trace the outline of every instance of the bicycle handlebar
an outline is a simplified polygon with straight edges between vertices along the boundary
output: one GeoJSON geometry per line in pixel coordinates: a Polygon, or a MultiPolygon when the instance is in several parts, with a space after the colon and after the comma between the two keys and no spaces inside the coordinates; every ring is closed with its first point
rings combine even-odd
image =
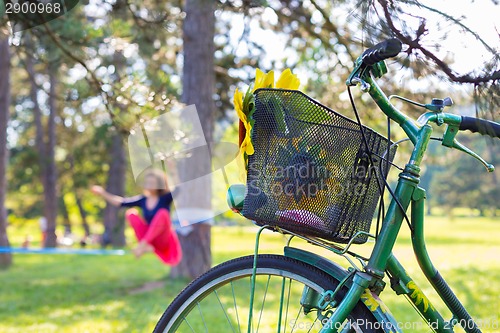
{"type": "Polygon", "coordinates": [[[368,66],[371,66],[378,62],[383,61],[383,60],[397,56],[402,50],[402,44],[397,38],[392,38],[379,43],[372,47],[364,51],[361,57],[364,64],[368,66]]]}
{"type": "Polygon", "coordinates": [[[474,133],[478,133],[492,137],[500,138],[500,124],[488,120],[472,117],[462,116],[462,120],[459,127],[460,130],[468,130],[474,133]]]}
{"type": "Polygon", "coordinates": [[[391,119],[400,125],[413,143],[417,144],[417,138],[420,127],[430,121],[434,122],[441,125],[443,122],[457,127],[461,130],[468,130],[493,137],[500,138],[500,124],[490,121],[478,118],[431,112],[422,115],[418,122],[416,122],[394,107],[390,102],[388,98],[376,83],[370,72],[374,72],[377,78],[381,76],[387,71],[384,66],[376,66],[377,62],[383,64],[383,60],[394,57],[400,53],[402,49],[402,44],[397,38],[392,38],[379,43],[363,52],[358,58],[356,62],[356,67],[351,73],[345,84],[349,86],[362,83],[362,89],[365,88],[382,111],[391,119]],[[364,70],[369,66],[370,70],[364,70]]]}

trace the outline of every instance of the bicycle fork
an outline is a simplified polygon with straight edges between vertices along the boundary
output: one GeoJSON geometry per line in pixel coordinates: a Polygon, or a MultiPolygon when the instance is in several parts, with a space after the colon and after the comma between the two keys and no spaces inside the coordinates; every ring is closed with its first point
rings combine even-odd
{"type": "Polygon", "coordinates": [[[361,297],[361,296],[372,283],[373,277],[366,273],[360,271],[356,271],[353,277],[351,286],[348,292],[331,316],[326,322],[320,332],[321,333],[325,333],[338,332],[343,327],[345,320],[352,311],[361,297]]]}

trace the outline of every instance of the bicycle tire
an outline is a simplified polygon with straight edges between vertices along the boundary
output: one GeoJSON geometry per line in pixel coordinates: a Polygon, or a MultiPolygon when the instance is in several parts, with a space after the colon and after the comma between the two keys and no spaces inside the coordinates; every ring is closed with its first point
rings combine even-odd
{"type": "MultiPolygon", "coordinates": [[[[226,330],[216,326],[212,332],[244,332],[245,322],[248,318],[238,313],[236,298],[245,304],[246,296],[240,294],[236,297],[234,292],[234,282],[247,283],[251,278],[254,256],[246,256],[225,262],[213,268],[189,284],[171,303],[158,321],[153,333],[176,332],[183,332],[182,327],[190,327],[184,331],[195,332],[194,323],[189,323],[188,316],[193,315],[196,322],[201,320],[203,324],[197,323],[198,326],[203,326],[202,331],[209,332],[208,326],[215,323],[211,320],[207,326],[206,314],[201,313],[200,303],[214,293],[221,306],[220,323],[227,320],[229,324],[226,330]],[[228,289],[229,284],[231,287],[235,311],[229,311],[233,306],[225,308],[216,290],[224,288],[228,289]],[[233,323],[238,325],[239,330],[234,330],[233,323]],[[232,312],[232,323],[227,313],[232,312]],[[194,312],[197,307],[200,315],[194,312]]],[[[262,305],[261,313],[254,313],[252,326],[255,326],[258,316],[257,333],[261,324],[262,314],[266,299],[271,277],[281,279],[283,287],[289,281],[287,311],[290,306],[292,281],[303,284],[319,292],[326,290],[334,290],[339,282],[331,276],[315,267],[292,258],[276,255],[258,255],[257,266],[257,275],[259,279],[268,276],[264,297],[260,299],[257,290],[254,299],[254,310],[262,305]]],[[[348,319],[355,324],[343,332],[377,333],[382,332],[376,325],[376,319],[363,303],[359,302],[355,307],[348,319]]],[[[286,331],[298,332],[302,331],[309,332],[319,331],[322,325],[314,320],[311,325],[311,317],[308,323],[288,320],[288,310],[285,318],[276,316],[281,326],[286,331]]],[[[283,298],[284,294],[284,288],[270,288],[274,291],[279,291],[270,298],[272,299],[279,295],[283,298]]],[[[337,295],[339,301],[345,294],[347,289],[343,287],[337,295]]],[[[214,306],[207,305],[210,312],[219,306],[216,301],[214,306]]],[[[264,328],[264,332],[276,332],[277,330],[269,328],[264,328]]],[[[279,313],[283,306],[280,300],[280,308],[279,313]]],[[[250,288],[245,292],[250,294],[250,288]]]]}

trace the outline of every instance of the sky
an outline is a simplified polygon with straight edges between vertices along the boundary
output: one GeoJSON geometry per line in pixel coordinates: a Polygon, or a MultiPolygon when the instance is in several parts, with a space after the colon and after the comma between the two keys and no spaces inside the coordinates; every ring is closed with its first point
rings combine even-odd
{"type": "MultiPolygon", "coordinates": [[[[432,6],[449,14],[455,17],[465,16],[464,23],[471,27],[475,31],[493,48],[500,52],[500,5],[494,5],[492,0],[477,0],[472,2],[468,0],[431,1],[427,0],[421,2],[428,6],[432,6]]],[[[459,30],[450,31],[450,36],[443,43],[443,49],[451,50],[454,54],[455,63],[454,68],[461,71],[467,71],[481,66],[485,61],[491,59],[484,50],[472,36],[466,38],[459,30]]]]}

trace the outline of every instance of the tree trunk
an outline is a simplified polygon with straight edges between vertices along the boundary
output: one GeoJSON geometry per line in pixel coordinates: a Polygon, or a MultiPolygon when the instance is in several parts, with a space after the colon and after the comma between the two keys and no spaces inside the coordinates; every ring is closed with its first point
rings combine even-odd
{"type": "Polygon", "coordinates": [[[35,76],[34,63],[31,55],[32,51],[31,38],[28,33],[26,36],[26,46],[28,50],[26,60],[26,70],[28,74],[30,82],[30,98],[33,103],[34,121],[36,131],[35,138],[39,161],[40,169],[40,176],[43,187],[44,215],[47,222],[46,237],[44,247],[55,247],[57,242],[55,231],[56,227],[57,207],[57,193],[56,189],[57,175],[55,161],[55,143],[56,139],[55,128],[55,118],[57,110],[56,98],[57,75],[56,77],[57,66],[52,66],[49,70],[50,89],[49,94],[49,117],[47,126],[48,138],[46,142],[42,119],[42,114],[38,100],[38,87],[35,80],[35,76]]]}
{"type": "MultiPolygon", "coordinates": [[[[3,29],[0,32],[0,119],[0,246],[5,247],[9,247],[10,245],[7,233],[7,214],[5,206],[5,202],[7,189],[7,184],[6,173],[8,156],[7,143],[7,126],[9,118],[10,96],[10,57],[8,36],[3,29]]],[[[12,253],[2,253],[0,256],[0,268],[6,268],[12,264],[12,253]]]]}
{"type": "Polygon", "coordinates": [[[56,247],[57,243],[56,232],[56,222],[58,209],[57,186],[57,172],[55,160],[56,132],[56,125],[55,120],[57,112],[57,87],[58,83],[57,72],[57,66],[49,66],[49,76],[50,86],[48,103],[50,111],[47,124],[47,134],[48,138],[45,151],[46,155],[42,157],[45,164],[44,185],[44,214],[47,220],[47,236],[45,244],[45,247],[56,247]]]}
{"type": "MultiPolygon", "coordinates": [[[[214,104],[213,99],[215,79],[214,72],[214,61],[215,1],[197,0],[186,0],[185,5],[186,16],[183,26],[183,35],[184,61],[182,82],[183,86],[182,101],[188,105],[194,104],[196,106],[207,144],[211,145],[214,117],[214,104]]],[[[182,249],[184,254],[181,262],[171,270],[171,277],[183,277],[194,278],[208,270],[211,266],[211,251],[210,246],[211,232],[210,223],[194,223],[191,232],[186,235],[179,233],[182,249]]],[[[204,177],[201,184],[197,183],[195,188],[190,188],[182,184],[179,201],[176,208],[190,209],[195,202],[197,209],[211,210],[211,182],[209,177],[204,177]]],[[[203,154],[199,155],[193,154],[193,156],[185,160],[179,171],[181,179],[194,179],[189,175],[209,175],[211,171],[211,163],[210,158],[203,154]]]]}
{"type": "MultiPolygon", "coordinates": [[[[116,195],[123,196],[125,184],[125,159],[126,161],[123,139],[118,130],[116,130],[112,133],[111,144],[111,160],[108,174],[108,178],[106,188],[107,191],[116,195]]],[[[120,211],[120,208],[107,203],[104,213],[104,223],[105,229],[101,241],[102,246],[112,245],[114,247],[121,247],[125,246],[125,236],[124,232],[125,228],[124,218],[120,211]]],[[[117,82],[119,82],[121,73],[126,65],[126,60],[121,51],[116,50],[113,56],[113,62],[116,69],[115,73],[117,82]]],[[[126,107],[122,105],[116,105],[121,113],[126,113],[126,107]]]]}
{"type": "MultiPolygon", "coordinates": [[[[125,170],[125,152],[121,135],[117,132],[115,132],[112,137],[111,152],[111,161],[108,176],[108,181],[106,186],[106,190],[111,193],[121,196],[124,196],[125,170]]],[[[123,217],[119,212],[120,208],[107,203],[104,213],[104,221],[105,231],[102,240],[102,246],[110,245],[117,247],[121,247],[125,245],[125,238],[124,231],[125,225],[123,217]]]]}

